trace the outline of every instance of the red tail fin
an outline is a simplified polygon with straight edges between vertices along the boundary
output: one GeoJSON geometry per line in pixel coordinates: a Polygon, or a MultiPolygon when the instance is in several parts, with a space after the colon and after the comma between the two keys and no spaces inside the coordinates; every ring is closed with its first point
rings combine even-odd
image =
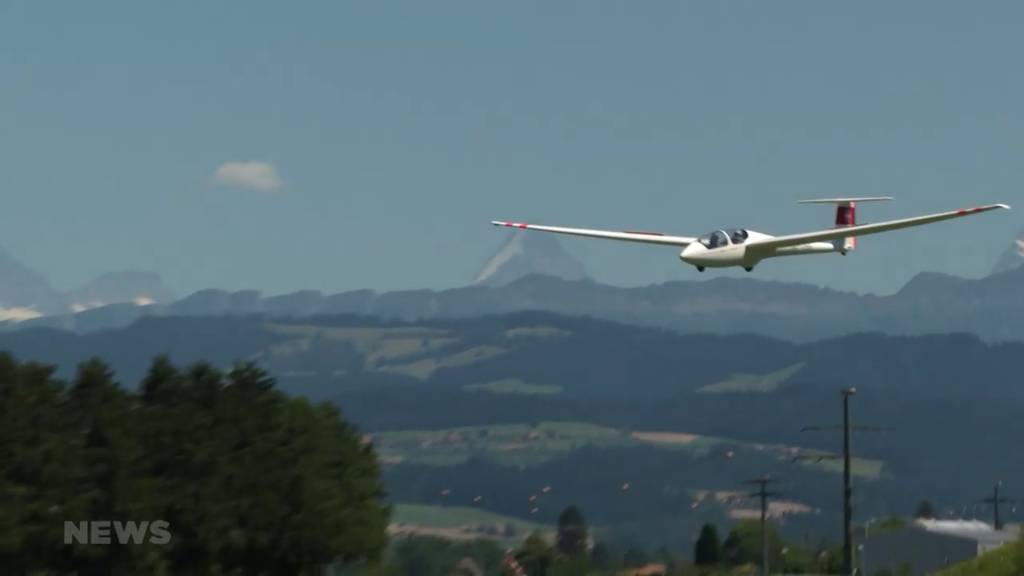
{"type": "MultiPolygon", "coordinates": [[[[830,198],[807,200],[800,201],[800,203],[829,204],[836,204],[836,211],[835,226],[838,228],[856,226],[856,206],[857,202],[866,202],[891,200],[891,197],[846,197],[844,198],[830,198]]],[[[833,241],[837,250],[844,253],[856,247],[856,238],[852,236],[833,241]]]]}
{"type": "MultiPolygon", "coordinates": [[[[851,202],[838,204],[836,208],[836,219],[835,223],[836,227],[848,227],[856,225],[856,202],[850,201],[851,202]]],[[[856,248],[856,237],[852,236],[843,239],[842,251],[848,251],[856,248]]]]}

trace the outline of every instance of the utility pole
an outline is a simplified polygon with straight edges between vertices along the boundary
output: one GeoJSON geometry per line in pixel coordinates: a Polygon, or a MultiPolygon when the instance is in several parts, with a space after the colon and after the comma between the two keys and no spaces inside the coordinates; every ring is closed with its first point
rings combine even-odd
{"type": "MultiPolygon", "coordinates": [[[[852,461],[852,451],[851,446],[852,436],[851,431],[886,431],[892,428],[869,426],[854,426],[851,422],[849,407],[850,398],[856,394],[857,390],[853,387],[841,389],[842,407],[843,413],[841,427],[829,426],[812,426],[804,427],[802,431],[834,430],[841,428],[843,435],[843,452],[841,457],[843,461],[843,575],[854,576],[854,554],[852,529],[853,511],[852,498],[853,494],[851,465],[852,461]]],[[[793,460],[813,460],[818,461],[838,459],[840,457],[830,454],[818,454],[814,455],[799,455],[793,460]]]]}
{"type": "Polygon", "coordinates": [[[767,491],[767,486],[772,480],[769,475],[765,475],[747,482],[745,484],[753,484],[758,486],[757,491],[748,495],[760,498],[760,521],[761,543],[761,576],[768,576],[768,548],[767,525],[767,501],[770,496],[775,496],[776,493],[767,491]]]}
{"type": "Polygon", "coordinates": [[[844,574],[853,575],[853,570],[852,515],[853,517],[852,498],[851,469],[851,442],[849,408],[849,398],[857,392],[853,387],[842,390],[843,410],[843,499],[844,521],[844,548],[843,566],[844,574]]]}
{"type": "Polygon", "coordinates": [[[1010,499],[1000,496],[1001,481],[995,483],[994,488],[993,496],[978,501],[982,503],[992,504],[993,508],[993,526],[996,531],[1001,530],[1003,526],[1000,515],[1000,503],[1010,503],[1015,501],[1014,499],[1010,499]]]}

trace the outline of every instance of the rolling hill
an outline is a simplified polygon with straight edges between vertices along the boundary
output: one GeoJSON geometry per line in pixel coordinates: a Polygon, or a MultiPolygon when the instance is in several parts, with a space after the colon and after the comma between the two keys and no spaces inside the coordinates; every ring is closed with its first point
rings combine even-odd
{"type": "Polygon", "coordinates": [[[140,381],[152,356],[165,353],[180,364],[206,359],[223,368],[242,358],[269,368],[284,391],[333,401],[377,443],[385,462],[389,491],[397,501],[436,505],[439,491],[448,488],[461,499],[450,505],[473,506],[467,495],[485,493],[482,508],[531,521],[552,523],[559,506],[571,501],[586,507],[602,526],[631,533],[651,527],[665,536],[690,530],[698,521],[729,516],[729,503],[699,503],[696,494],[734,490],[739,481],[767,472],[787,480],[795,502],[817,512],[788,519],[790,526],[822,531],[837,526],[836,465],[806,466],[792,460],[799,453],[837,452],[839,439],[834,433],[801,433],[802,426],[839,423],[839,388],[857,386],[853,406],[855,422],[895,426],[895,431],[856,435],[855,450],[873,466],[859,476],[858,508],[867,514],[904,514],[926,496],[944,511],[960,511],[994,478],[1024,478],[1024,460],[1016,446],[1024,428],[1024,390],[1020,380],[1024,343],[991,344],[971,335],[894,336],[865,333],[801,344],[754,335],[683,334],[592,319],[535,312],[477,318],[403,322],[353,316],[332,316],[289,319],[249,316],[145,318],[126,327],[81,334],[44,328],[31,328],[0,334],[0,348],[23,358],[57,364],[59,375],[69,376],[78,362],[96,355],[110,360],[127,387],[140,381]],[[560,490],[548,505],[525,507],[528,495],[548,484],[560,490]],[[631,483],[629,504],[619,501],[623,483],[631,483]]]}

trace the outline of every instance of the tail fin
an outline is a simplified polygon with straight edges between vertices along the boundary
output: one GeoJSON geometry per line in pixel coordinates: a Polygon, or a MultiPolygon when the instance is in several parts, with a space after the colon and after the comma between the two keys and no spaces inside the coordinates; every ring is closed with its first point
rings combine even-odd
{"type": "MultiPolygon", "coordinates": [[[[856,204],[860,202],[883,201],[892,200],[892,197],[861,197],[857,198],[837,198],[804,200],[799,203],[823,203],[836,205],[835,228],[849,227],[857,225],[856,218],[856,204]]],[[[856,249],[856,237],[851,236],[840,239],[834,241],[837,250],[843,253],[856,249]]]]}

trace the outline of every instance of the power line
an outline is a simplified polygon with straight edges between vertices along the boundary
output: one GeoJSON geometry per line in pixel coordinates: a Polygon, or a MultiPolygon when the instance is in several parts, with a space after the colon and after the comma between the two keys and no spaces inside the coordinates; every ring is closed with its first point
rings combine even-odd
{"type": "MultiPolygon", "coordinates": [[[[887,431],[893,429],[889,427],[869,426],[860,425],[856,426],[851,424],[849,408],[849,399],[856,394],[856,388],[850,387],[841,390],[842,404],[842,426],[805,426],[801,431],[820,431],[843,430],[843,450],[842,454],[843,464],[843,574],[850,576],[854,574],[852,522],[853,513],[852,498],[853,489],[851,475],[851,467],[852,453],[851,449],[852,431],[887,431]]],[[[818,461],[839,459],[839,456],[828,454],[799,455],[793,460],[814,460],[818,461]]]]}
{"type": "Polygon", "coordinates": [[[980,503],[992,504],[993,510],[993,528],[998,531],[1003,528],[1000,515],[1000,504],[1005,503],[1011,503],[1017,501],[1014,499],[1006,498],[1000,496],[1000,491],[1002,484],[1001,480],[995,483],[992,496],[978,501],[980,503]]]}

